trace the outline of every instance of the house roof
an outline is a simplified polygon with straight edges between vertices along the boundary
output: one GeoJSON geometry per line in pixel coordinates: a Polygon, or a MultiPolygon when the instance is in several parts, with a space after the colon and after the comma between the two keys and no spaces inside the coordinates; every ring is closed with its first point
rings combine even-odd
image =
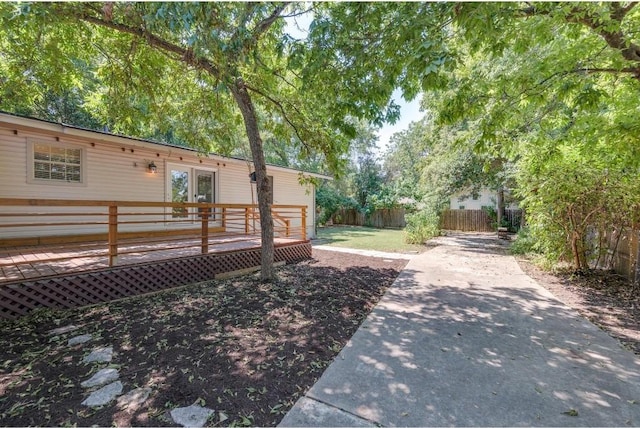
{"type": "MultiPolygon", "coordinates": [[[[50,133],[67,135],[71,137],[97,139],[109,142],[125,144],[149,144],[184,150],[197,153],[201,153],[196,149],[189,147],[144,139],[128,136],[116,134],[104,131],[98,131],[72,125],[10,113],[0,110],[0,124],[19,129],[29,129],[43,131],[50,133]]],[[[266,164],[270,169],[277,170],[301,173],[310,177],[332,180],[332,176],[271,164],[266,164]]],[[[208,154],[231,162],[254,163],[250,160],[245,158],[224,156],[214,153],[208,154]]]]}

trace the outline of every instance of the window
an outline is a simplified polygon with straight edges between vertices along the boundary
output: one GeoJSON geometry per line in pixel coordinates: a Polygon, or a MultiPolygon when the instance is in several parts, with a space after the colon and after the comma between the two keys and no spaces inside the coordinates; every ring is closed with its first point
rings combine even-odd
{"type": "Polygon", "coordinates": [[[78,147],[38,142],[33,142],[30,146],[32,155],[31,158],[31,164],[32,168],[29,174],[30,181],[35,182],[39,182],[43,181],[50,182],[83,183],[83,149],[78,147]]]}

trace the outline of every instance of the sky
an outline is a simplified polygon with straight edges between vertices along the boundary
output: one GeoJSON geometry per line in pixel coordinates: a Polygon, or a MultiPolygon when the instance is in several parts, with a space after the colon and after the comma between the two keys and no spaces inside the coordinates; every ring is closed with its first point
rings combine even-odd
{"type": "Polygon", "coordinates": [[[400,90],[396,89],[393,94],[393,98],[396,104],[400,105],[401,109],[400,118],[394,125],[386,124],[378,131],[379,142],[378,143],[378,153],[381,155],[385,153],[391,136],[397,132],[407,129],[410,123],[420,120],[424,113],[420,111],[420,96],[416,97],[412,102],[405,101],[401,94],[400,90]]]}

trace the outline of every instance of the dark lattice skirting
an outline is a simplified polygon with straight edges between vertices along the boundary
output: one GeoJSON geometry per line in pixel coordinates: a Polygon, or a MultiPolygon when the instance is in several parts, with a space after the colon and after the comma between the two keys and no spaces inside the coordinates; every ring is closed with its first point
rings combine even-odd
{"type": "MultiPolygon", "coordinates": [[[[213,279],[218,274],[260,266],[260,249],[237,251],[180,258],[65,275],[36,278],[2,285],[0,289],[0,318],[15,319],[39,308],[52,308],[61,309],[74,308],[167,289],[187,284],[213,279]]],[[[275,249],[275,261],[289,263],[311,258],[311,244],[307,242],[300,243],[279,245],[275,249]]]]}

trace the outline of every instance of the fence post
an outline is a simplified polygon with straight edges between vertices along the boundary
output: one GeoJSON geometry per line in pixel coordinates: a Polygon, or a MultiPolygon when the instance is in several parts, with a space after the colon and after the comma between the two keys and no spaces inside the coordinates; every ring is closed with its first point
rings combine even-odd
{"type": "Polygon", "coordinates": [[[118,244],[117,240],[118,232],[118,209],[117,205],[109,205],[108,228],[108,262],[110,267],[116,266],[118,263],[118,244]]]}
{"type": "Polygon", "coordinates": [[[249,208],[247,207],[245,207],[245,233],[248,234],[249,234],[249,208]]]}
{"type": "Polygon", "coordinates": [[[306,206],[305,206],[301,208],[301,217],[302,233],[302,237],[303,241],[306,241],[307,240],[306,233],[306,206]]]}
{"type": "Polygon", "coordinates": [[[200,208],[201,216],[201,254],[208,254],[208,231],[209,217],[210,207],[204,207],[200,208]]]}

